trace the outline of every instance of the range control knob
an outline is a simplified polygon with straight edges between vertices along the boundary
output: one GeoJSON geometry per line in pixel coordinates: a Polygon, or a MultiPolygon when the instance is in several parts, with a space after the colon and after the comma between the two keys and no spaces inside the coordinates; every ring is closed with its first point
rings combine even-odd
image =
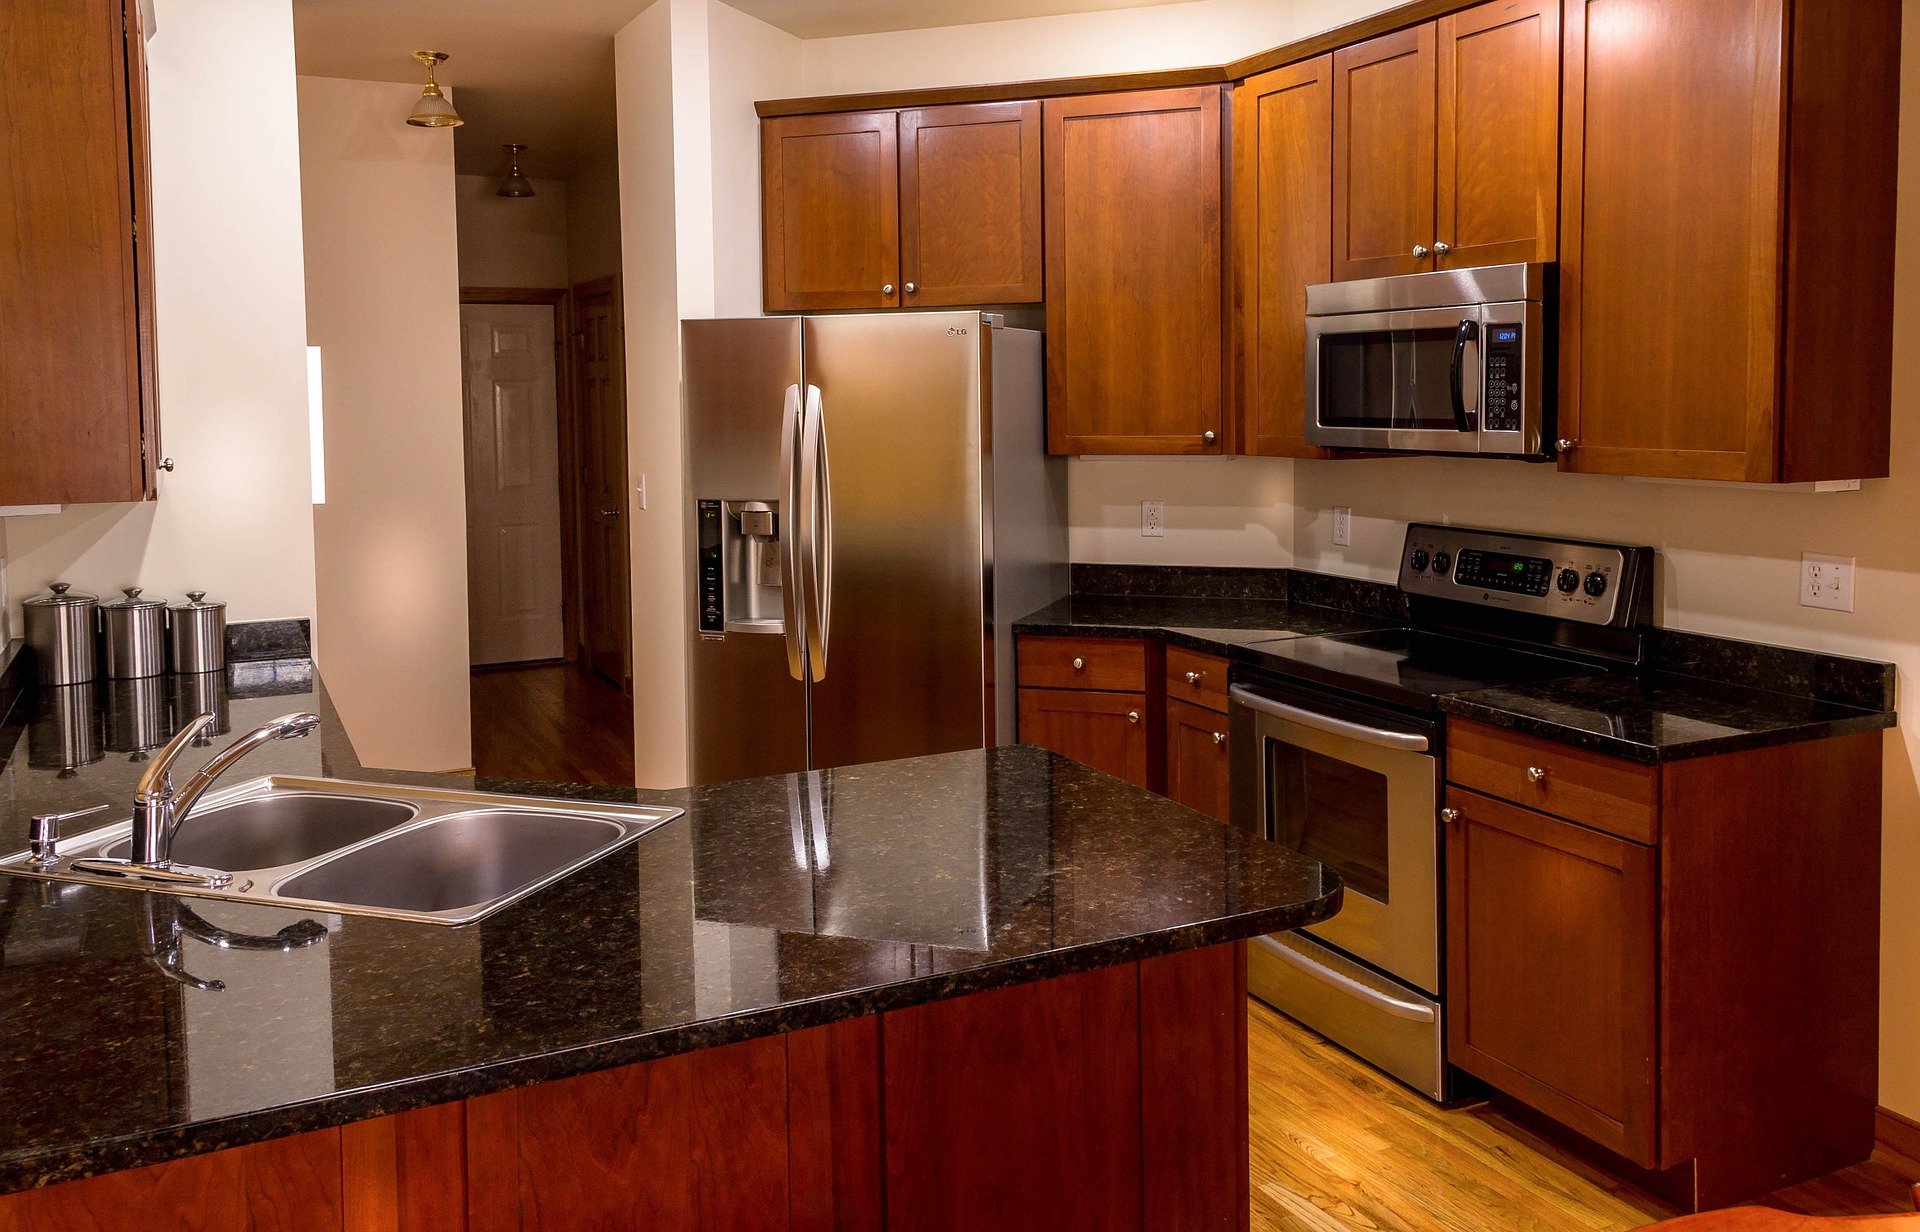
{"type": "Polygon", "coordinates": [[[1587,594],[1596,598],[1602,596],[1608,588],[1608,578],[1603,574],[1597,571],[1588,573],[1585,579],[1584,587],[1587,594]]]}
{"type": "Polygon", "coordinates": [[[1576,569],[1569,567],[1560,570],[1557,576],[1556,583],[1558,590],[1563,593],[1570,594],[1576,591],[1580,586],[1582,578],[1576,569]]]}
{"type": "Polygon", "coordinates": [[[1410,564],[1413,571],[1417,573],[1426,571],[1429,563],[1429,553],[1424,549],[1416,549],[1411,555],[1410,564]]]}
{"type": "Polygon", "coordinates": [[[1434,554],[1432,561],[1432,568],[1435,573],[1443,576],[1449,573],[1452,567],[1453,561],[1451,554],[1443,550],[1434,554]]]}

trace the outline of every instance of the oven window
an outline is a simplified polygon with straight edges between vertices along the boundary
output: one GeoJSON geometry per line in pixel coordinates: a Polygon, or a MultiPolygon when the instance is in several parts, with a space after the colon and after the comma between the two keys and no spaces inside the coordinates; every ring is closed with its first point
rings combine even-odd
{"type": "Polygon", "coordinates": [[[1286,847],[1336,869],[1353,892],[1382,903],[1389,902],[1388,852],[1389,795],[1387,778],[1377,772],[1270,738],[1266,743],[1269,818],[1273,825],[1273,839],[1286,847]]]}
{"type": "Polygon", "coordinates": [[[1323,426],[1415,430],[1455,430],[1452,406],[1451,365],[1456,330],[1449,328],[1419,329],[1321,335],[1319,421],[1323,426]]]}

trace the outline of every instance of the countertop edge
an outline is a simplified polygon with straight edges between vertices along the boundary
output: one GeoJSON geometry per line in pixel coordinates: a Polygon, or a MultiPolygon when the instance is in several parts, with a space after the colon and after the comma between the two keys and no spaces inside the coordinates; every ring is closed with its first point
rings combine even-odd
{"type": "Polygon", "coordinates": [[[1643,765],[1657,765],[1893,728],[1898,725],[1898,712],[1872,711],[1764,730],[1705,737],[1652,746],[1597,732],[1568,726],[1475,698],[1474,694],[1456,694],[1440,699],[1442,713],[1643,765]]]}
{"type": "Polygon", "coordinates": [[[1344,887],[1337,885],[1329,893],[1282,907],[1081,946],[723,1018],[497,1062],[470,1069],[431,1074],[247,1114],[0,1161],[0,1195],[37,1189],[505,1091],[896,1010],[1304,927],[1333,916],[1343,901],[1344,887]]]}

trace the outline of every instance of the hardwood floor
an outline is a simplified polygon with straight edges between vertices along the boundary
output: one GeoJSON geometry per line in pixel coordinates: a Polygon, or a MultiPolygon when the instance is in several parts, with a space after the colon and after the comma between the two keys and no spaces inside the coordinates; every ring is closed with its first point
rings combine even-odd
{"type": "Polygon", "coordinates": [[[634,782],[633,717],[631,700],[617,687],[585,669],[567,663],[477,670],[472,674],[473,753],[476,773],[481,776],[630,787],[634,782]]]}
{"type": "MultiPolygon", "coordinates": [[[[1251,1003],[1249,1040],[1253,1232],[1521,1232],[1627,1232],[1678,1212],[1587,1165],[1484,1105],[1443,1110],[1257,1001],[1251,1003]]],[[[1908,1182],[1879,1156],[1874,1160],[1774,1195],[1766,1203],[1807,1214],[1866,1214],[1911,1211],[1908,1182]]]]}

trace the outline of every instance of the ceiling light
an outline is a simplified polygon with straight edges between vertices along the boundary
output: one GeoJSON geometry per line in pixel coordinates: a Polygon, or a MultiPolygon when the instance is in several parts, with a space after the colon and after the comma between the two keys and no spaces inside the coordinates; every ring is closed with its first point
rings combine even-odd
{"type": "Polygon", "coordinates": [[[510,164],[508,174],[501,184],[496,195],[509,198],[530,198],[537,195],[533,183],[520,171],[519,160],[520,154],[528,148],[525,144],[509,143],[501,147],[509,154],[510,164]]]}
{"type": "Polygon", "coordinates": [[[433,51],[416,51],[413,56],[426,67],[427,78],[421,98],[406,121],[409,125],[430,128],[447,128],[459,126],[463,121],[450,101],[442,93],[435,79],[435,67],[449,58],[448,53],[433,51]]]}

